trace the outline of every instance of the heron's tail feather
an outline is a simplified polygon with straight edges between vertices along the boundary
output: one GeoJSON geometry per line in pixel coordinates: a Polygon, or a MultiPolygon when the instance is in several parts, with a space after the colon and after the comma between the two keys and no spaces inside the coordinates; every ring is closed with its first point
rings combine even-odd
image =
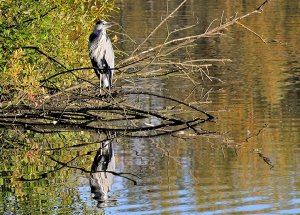
{"type": "Polygon", "coordinates": [[[109,73],[104,73],[100,74],[100,77],[101,87],[106,88],[111,88],[112,86],[112,72],[107,72],[109,73]]]}

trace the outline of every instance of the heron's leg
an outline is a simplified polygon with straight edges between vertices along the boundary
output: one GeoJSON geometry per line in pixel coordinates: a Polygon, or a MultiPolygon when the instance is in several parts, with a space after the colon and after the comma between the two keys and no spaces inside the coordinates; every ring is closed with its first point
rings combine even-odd
{"type": "Polygon", "coordinates": [[[112,98],[112,85],[110,83],[110,79],[109,81],[108,92],[108,97],[110,102],[112,98]]]}
{"type": "Polygon", "coordinates": [[[100,73],[99,80],[99,90],[100,96],[102,93],[102,80],[103,76],[102,78],[102,73],[100,73]]]}
{"type": "Polygon", "coordinates": [[[112,94],[112,90],[111,92],[112,84],[112,72],[111,69],[108,73],[108,92],[111,97],[112,94]]]}
{"type": "Polygon", "coordinates": [[[113,78],[113,70],[111,70],[110,73],[110,85],[112,88],[113,84],[113,80],[112,82],[113,78]]]}
{"type": "Polygon", "coordinates": [[[111,86],[109,81],[108,89],[109,95],[111,92],[111,86]]]}

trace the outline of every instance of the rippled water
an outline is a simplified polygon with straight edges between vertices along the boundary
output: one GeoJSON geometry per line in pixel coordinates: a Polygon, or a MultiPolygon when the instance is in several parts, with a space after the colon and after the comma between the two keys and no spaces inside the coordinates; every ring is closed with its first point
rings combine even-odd
{"type": "MultiPolygon", "coordinates": [[[[188,80],[183,83],[175,78],[159,80],[155,83],[146,83],[155,88],[162,88],[166,94],[182,99],[189,95],[204,103],[202,107],[217,117],[216,123],[207,124],[206,129],[219,132],[223,135],[197,137],[193,136],[167,137],[151,139],[131,139],[121,138],[113,143],[115,171],[136,174],[127,176],[137,180],[137,185],[123,177],[114,176],[109,189],[108,202],[98,204],[91,193],[89,175],[79,170],[69,169],[51,174],[47,178],[31,182],[15,181],[12,176],[17,175],[21,170],[31,172],[30,165],[18,163],[17,151],[13,161],[9,156],[3,155],[2,159],[9,163],[0,173],[1,194],[0,199],[0,212],[7,214],[37,214],[41,213],[52,214],[68,213],[75,214],[92,213],[117,214],[300,214],[300,80],[300,55],[299,48],[300,4],[298,0],[280,0],[269,3],[262,14],[248,18],[242,22],[271,42],[266,44],[253,34],[237,26],[229,29],[228,36],[220,39],[207,39],[198,41],[191,55],[197,58],[229,58],[234,62],[223,64],[219,64],[210,69],[210,74],[223,81],[202,81],[202,76],[197,77],[201,85],[193,91],[194,87],[188,80]],[[269,159],[274,168],[267,164],[264,160],[269,159]]],[[[141,42],[166,14],[166,8],[174,9],[181,1],[167,1],[117,0],[120,10],[115,19],[137,43],[141,42]]],[[[262,1],[194,1],[190,0],[168,25],[181,27],[192,24],[199,20],[199,27],[186,33],[189,34],[202,32],[212,20],[221,16],[224,10],[224,17],[234,15],[236,11],[243,13],[249,12],[262,1]]],[[[89,150],[98,150],[98,143],[85,150],[72,148],[57,153],[67,159],[70,155],[84,154],[89,150]]],[[[89,168],[94,159],[95,153],[73,163],[89,168]]],[[[143,98],[146,106],[154,109],[165,106],[158,100],[143,98]]],[[[164,39],[163,29],[147,45],[151,46],[158,40],[164,39]]],[[[126,50],[133,50],[132,43],[124,42],[120,47],[126,50]]],[[[38,139],[46,148],[49,143],[44,139],[38,139]]],[[[86,141],[83,136],[77,143],[86,141]]],[[[94,142],[99,138],[93,133],[94,142]]],[[[65,138],[63,144],[68,144],[65,138]]]]}

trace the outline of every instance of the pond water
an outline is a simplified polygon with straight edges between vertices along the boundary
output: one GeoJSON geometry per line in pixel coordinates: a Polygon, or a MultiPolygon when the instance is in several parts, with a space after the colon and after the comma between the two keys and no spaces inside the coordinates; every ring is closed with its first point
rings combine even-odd
{"type": "MultiPolygon", "coordinates": [[[[44,159],[53,149],[53,145],[63,150],[57,150],[52,156],[63,157],[62,161],[67,163],[74,155],[82,157],[72,162],[73,166],[82,166],[88,169],[97,167],[96,151],[99,146],[99,134],[83,132],[78,136],[71,134],[57,134],[47,137],[37,134],[26,142],[36,146],[25,153],[19,150],[8,152],[2,149],[1,163],[5,163],[5,169],[0,169],[0,212],[6,214],[59,214],[63,213],[72,214],[251,214],[300,214],[300,36],[300,0],[278,0],[266,5],[263,13],[252,16],[241,22],[268,40],[266,45],[254,34],[237,25],[228,29],[225,37],[198,40],[189,54],[195,59],[222,58],[231,59],[233,62],[219,63],[210,68],[210,75],[216,78],[211,80],[200,75],[193,78],[199,82],[196,88],[189,79],[184,81],[173,78],[158,80],[155,84],[140,80],[139,87],[147,86],[148,90],[159,90],[165,94],[181,99],[192,98],[203,103],[202,107],[216,117],[216,122],[207,124],[204,129],[216,132],[220,135],[194,136],[181,133],[176,136],[166,136],[158,138],[119,138],[109,145],[108,170],[131,174],[121,175],[136,180],[136,184],[124,177],[95,175],[93,183],[100,184],[101,188],[96,186],[92,189],[95,194],[91,194],[90,175],[80,169],[64,167],[59,171],[47,173],[46,177],[34,181],[16,180],[20,174],[26,172],[29,178],[39,169],[44,173],[46,167],[34,167],[33,163],[54,164],[44,159]],[[64,147],[88,142],[95,143],[84,147],[64,147]],[[43,150],[38,149],[37,145],[43,145],[43,150]]],[[[178,28],[199,23],[196,27],[179,33],[178,37],[203,32],[214,19],[218,19],[222,16],[227,17],[250,12],[263,1],[219,1],[189,0],[167,24],[172,28],[178,28]]],[[[119,11],[115,16],[114,20],[119,23],[129,36],[139,44],[157,25],[166,15],[168,7],[170,12],[182,1],[126,0],[116,0],[119,11]]],[[[165,104],[151,97],[145,97],[143,102],[145,107],[152,109],[162,109],[165,104]]],[[[162,29],[145,45],[149,47],[165,39],[165,28],[162,29]]],[[[121,48],[127,51],[135,48],[129,40],[120,43],[121,48]]],[[[21,141],[12,139],[14,150],[21,141]]],[[[4,135],[11,137],[2,130],[1,139],[4,135]]]]}

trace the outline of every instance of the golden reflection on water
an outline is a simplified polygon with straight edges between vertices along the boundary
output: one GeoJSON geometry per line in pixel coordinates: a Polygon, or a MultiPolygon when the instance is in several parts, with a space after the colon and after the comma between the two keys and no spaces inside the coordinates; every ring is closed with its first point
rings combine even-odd
{"type": "MultiPolygon", "coordinates": [[[[300,209],[299,203],[291,206],[288,202],[294,199],[299,200],[300,180],[297,162],[299,161],[299,100],[299,50],[300,40],[298,36],[300,20],[298,1],[287,1],[282,0],[270,3],[260,15],[246,19],[243,23],[263,37],[267,41],[267,45],[255,35],[238,26],[229,29],[227,33],[229,37],[200,41],[190,54],[199,58],[229,58],[234,62],[212,68],[210,72],[220,78],[224,83],[206,80],[193,92],[194,85],[187,80],[183,85],[182,80],[170,79],[154,82],[154,86],[164,85],[166,94],[185,99],[192,91],[192,98],[198,98],[206,110],[210,111],[218,118],[216,123],[209,124],[206,128],[224,134],[219,136],[213,137],[178,139],[165,139],[156,144],[160,146],[154,149],[152,144],[146,143],[141,154],[146,157],[153,156],[158,159],[146,165],[145,170],[151,165],[156,170],[144,175],[158,181],[159,206],[153,206],[152,210],[164,208],[171,211],[174,206],[174,200],[179,206],[180,199],[184,199],[188,194],[178,195],[182,190],[193,193],[187,204],[193,205],[193,208],[178,207],[175,211],[186,213],[193,211],[217,213],[239,211],[244,213],[273,212],[284,211],[288,213],[294,213],[300,209]],[[258,150],[271,160],[275,167],[271,171],[269,165],[257,154],[258,150]],[[202,99],[200,91],[208,92],[208,96],[202,99]],[[247,132],[254,136],[246,143],[247,132]],[[255,136],[266,124],[267,126],[259,135],[255,136]],[[239,146],[237,150],[230,146],[239,146]],[[187,176],[188,182],[184,181],[187,176]]],[[[191,1],[188,5],[178,12],[179,16],[168,22],[170,26],[182,27],[193,24],[198,17],[200,25],[192,34],[203,31],[213,19],[219,18],[224,10],[224,17],[234,15],[236,11],[243,13],[249,12],[262,2],[257,0],[245,3],[240,1],[220,1],[216,2],[204,1],[191,1]]],[[[121,12],[119,20],[133,39],[140,41],[156,26],[165,15],[166,2],[147,1],[147,3],[140,1],[119,1],[121,12]],[[141,30],[140,26],[147,26],[141,30]]],[[[150,46],[163,39],[166,31],[162,30],[156,36],[156,41],[148,42],[150,46]]],[[[169,8],[174,8],[179,1],[168,1],[169,8]]],[[[123,46],[130,50],[129,44],[123,46]]],[[[201,84],[200,74],[198,78],[201,84]]]]}

